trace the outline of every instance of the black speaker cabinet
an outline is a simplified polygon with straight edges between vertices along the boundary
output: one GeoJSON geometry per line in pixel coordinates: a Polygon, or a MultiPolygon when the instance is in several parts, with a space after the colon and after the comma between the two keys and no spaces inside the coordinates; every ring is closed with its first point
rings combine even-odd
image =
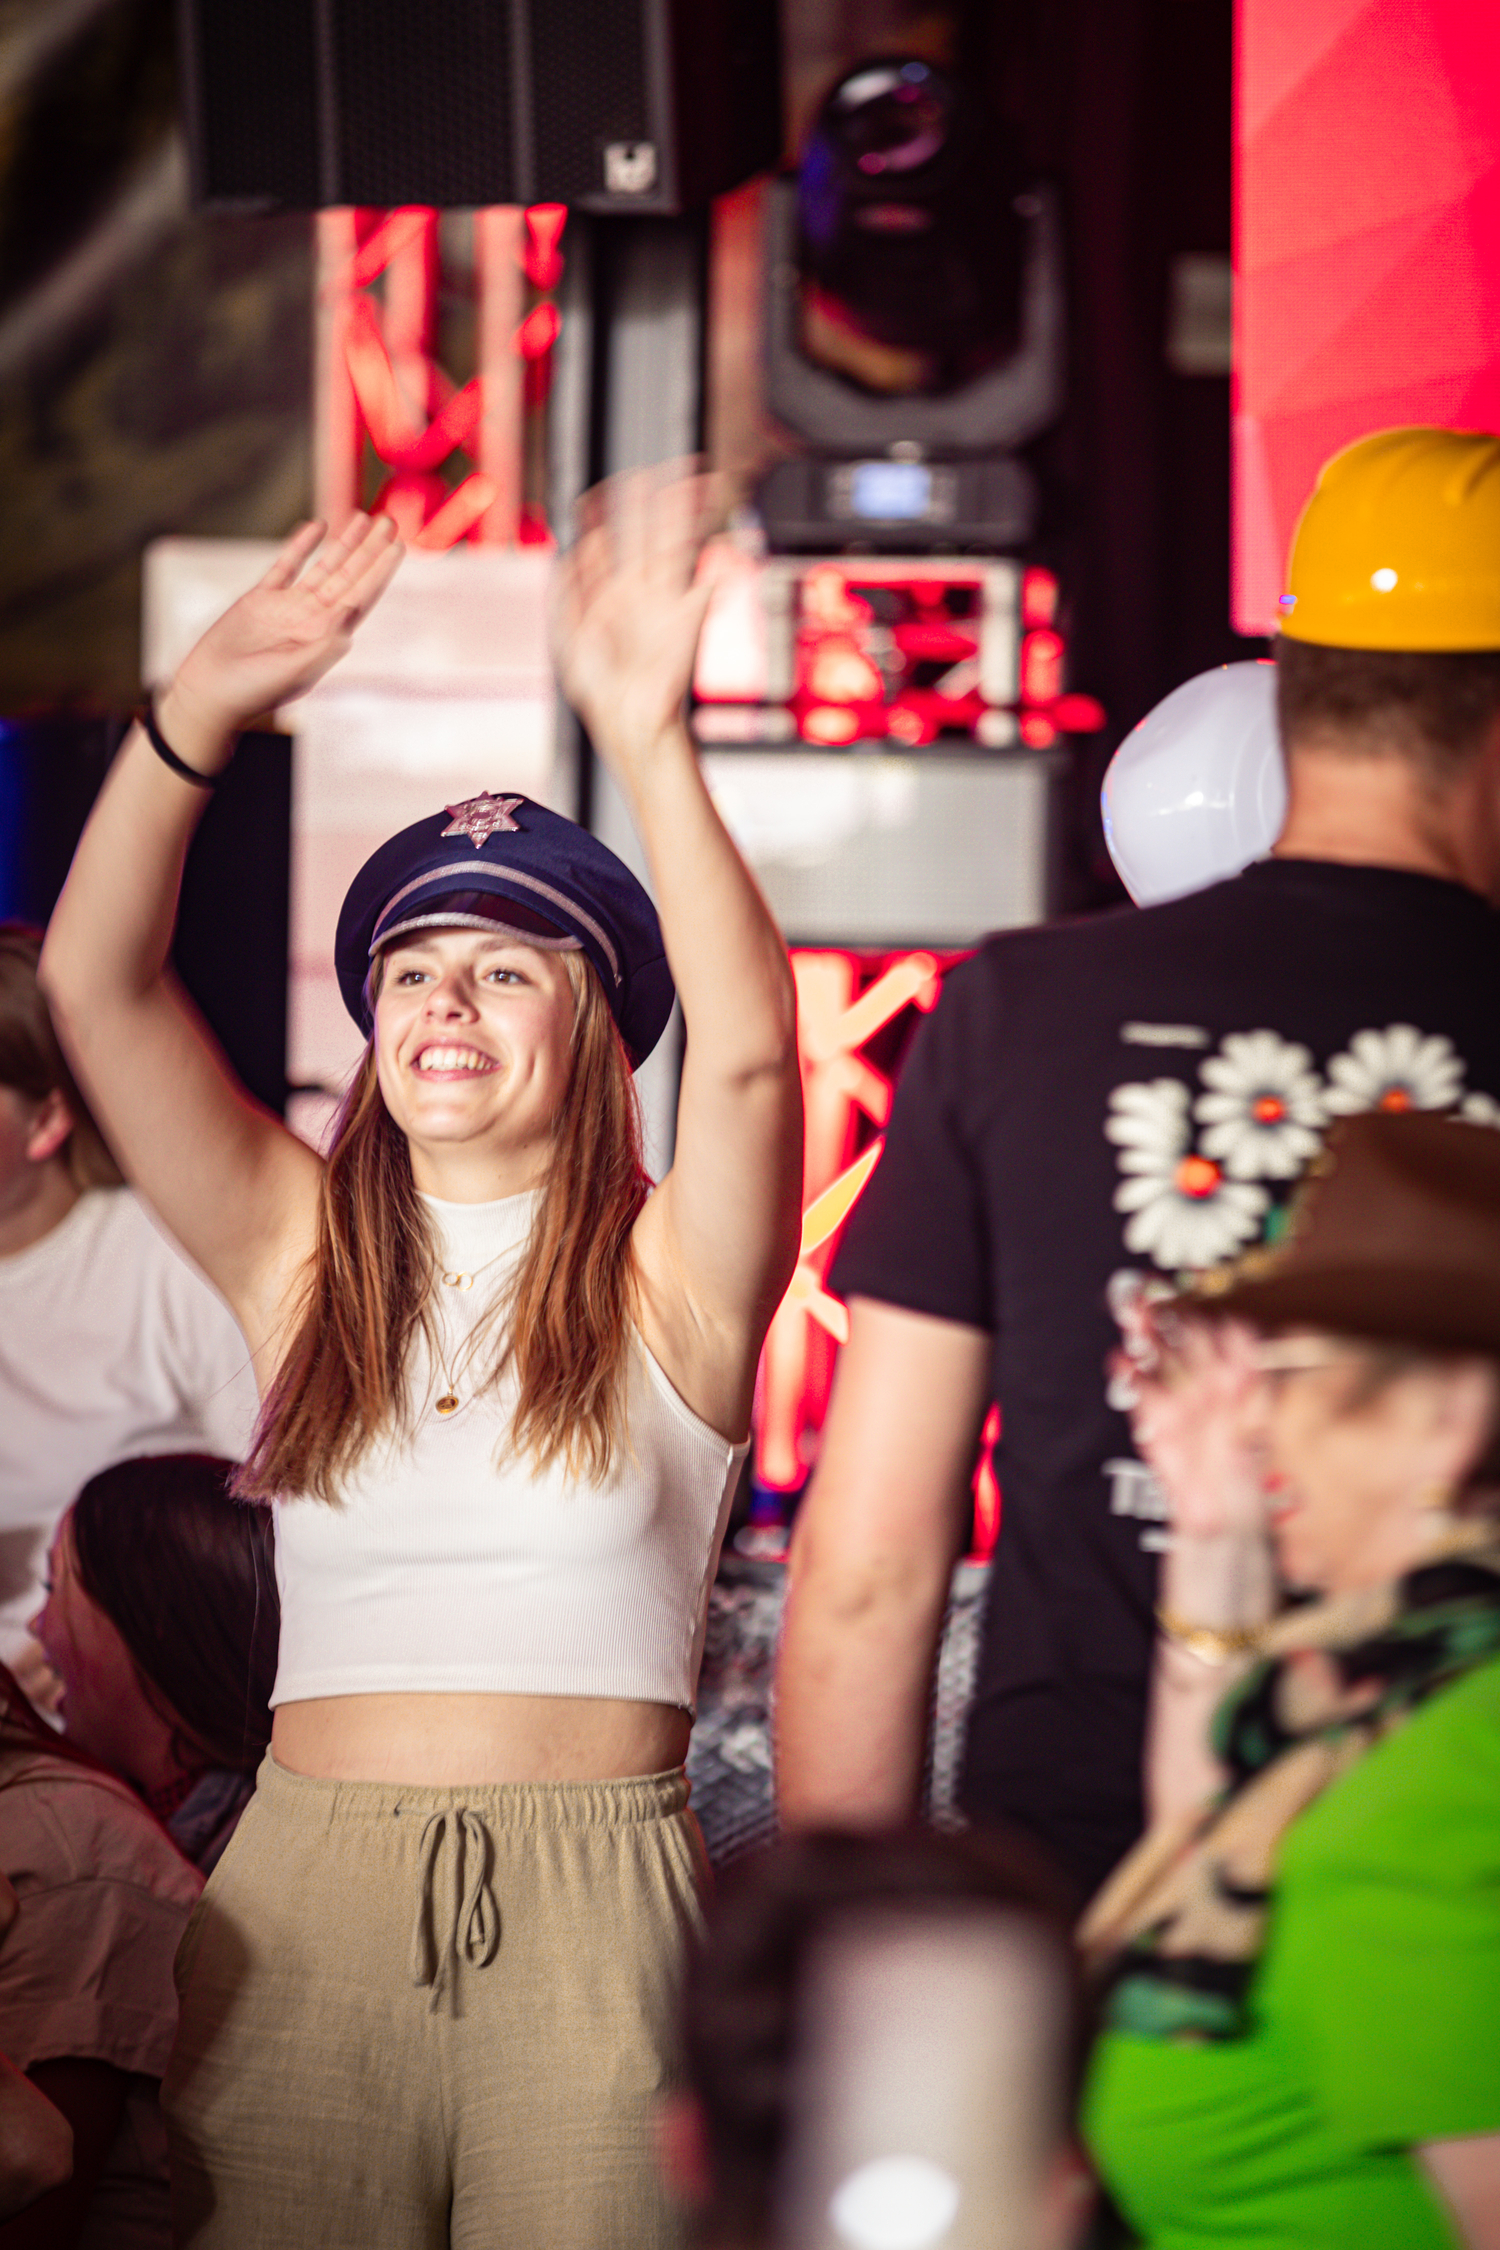
{"type": "Polygon", "coordinates": [[[181,48],[196,201],[209,207],[244,211],[347,205],[471,206],[556,200],[591,211],[675,214],[691,208],[779,161],[782,133],[776,0],[180,0],[181,48]]]}

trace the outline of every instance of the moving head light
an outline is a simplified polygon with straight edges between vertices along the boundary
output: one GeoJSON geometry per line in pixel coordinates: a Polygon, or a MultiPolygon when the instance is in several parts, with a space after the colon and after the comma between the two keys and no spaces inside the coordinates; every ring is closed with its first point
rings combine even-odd
{"type": "Polygon", "coordinates": [[[814,121],[796,177],[773,181],[767,198],[766,396],[772,414],[810,448],[807,456],[782,462],[765,480],[758,496],[772,550],[802,553],[856,544],[882,552],[1013,551],[1033,538],[1039,511],[1034,478],[1013,452],[1054,420],[1064,401],[1064,334],[1061,229],[1050,189],[1024,181],[1006,133],[975,95],[921,57],[886,56],[859,63],[831,91],[814,121]]]}
{"type": "Polygon", "coordinates": [[[1024,217],[1013,207],[1021,184],[1006,143],[965,90],[923,60],[892,58],[864,63],[840,82],[824,102],[803,152],[798,181],[801,346],[809,359],[879,394],[948,393],[1017,348],[1024,255],[1024,217]]]}

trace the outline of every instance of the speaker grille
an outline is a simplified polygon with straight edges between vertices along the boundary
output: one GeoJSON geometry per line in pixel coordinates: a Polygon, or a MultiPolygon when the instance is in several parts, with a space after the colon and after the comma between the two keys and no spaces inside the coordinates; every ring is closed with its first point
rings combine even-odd
{"type": "Polygon", "coordinates": [[[746,857],[782,930],[793,944],[880,948],[973,946],[986,931],[1036,924],[1054,910],[1053,847],[1060,812],[1058,763],[1045,752],[946,755],[714,749],[703,754],[702,769],[721,816],[746,857]]]}
{"type": "Polygon", "coordinates": [[[385,207],[403,203],[474,207],[513,199],[512,62],[509,11],[502,0],[323,0],[319,8],[329,100],[324,122],[334,126],[335,144],[325,150],[324,199],[385,207]]]}
{"type": "Polygon", "coordinates": [[[197,199],[232,208],[423,204],[461,207],[546,199],[598,210],[676,212],[691,208],[774,160],[780,141],[775,0],[178,0],[197,199]]]}
{"type": "Polygon", "coordinates": [[[183,79],[196,199],[227,207],[312,207],[318,202],[316,41],[309,0],[253,0],[252,6],[207,4],[182,10],[183,79]]]}
{"type": "MultiPolygon", "coordinates": [[[[605,149],[652,142],[665,157],[666,120],[653,117],[649,93],[648,19],[659,11],[663,0],[572,0],[564,7],[555,0],[519,0],[529,11],[533,98],[533,138],[536,196],[550,200],[601,199],[606,191],[605,149]]],[[[641,197],[647,205],[660,198],[641,197]]]]}

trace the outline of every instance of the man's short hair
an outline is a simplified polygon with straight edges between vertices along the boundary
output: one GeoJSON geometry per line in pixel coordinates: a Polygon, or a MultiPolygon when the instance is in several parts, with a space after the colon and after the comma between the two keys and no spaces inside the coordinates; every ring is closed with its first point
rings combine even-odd
{"type": "Polygon", "coordinates": [[[1447,786],[1476,754],[1500,713],[1500,651],[1441,653],[1338,648],[1281,637],[1276,644],[1278,713],[1283,741],[1290,751],[1306,746],[1403,757],[1434,787],[1447,786]]]}
{"type": "Polygon", "coordinates": [[[1071,1940],[1070,1900],[1050,1868],[1023,1839],[988,1833],[948,1834],[914,1826],[875,1836],[827,1832],[792,1838],[730,1870],[710,1910],[706,1935],[690,1961],[683,2013],[688,2086],[701,2112],[712,2179],[712,2207],[705,2215],[705,2238],[714,2243],[763,2243],[771,2238],[774,2194],[787,2142],[799,1996],[806,1964],[824,1936],[871,1908],[912,1909],[926,1915],[996,1906],[1033,1923],[1043,1941],[1055,1945],[1067,2021],[1068,2085],[1063,2089],[1070,2116],[1076,2099],[1089,2030],[1071,1940]]]}

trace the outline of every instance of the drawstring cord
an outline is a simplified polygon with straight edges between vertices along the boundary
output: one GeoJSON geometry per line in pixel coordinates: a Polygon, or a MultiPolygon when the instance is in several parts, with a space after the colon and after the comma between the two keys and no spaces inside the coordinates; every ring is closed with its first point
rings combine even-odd
{"type": "Polygon", "coordinates": [[[490,1965],[501,1942],[499,1910],[489,1883],[491,1840],[482,1815],[464,1807],[450,1814],[441,1810],[430,1815],[421,1837],[417,1909],[413,1929],[410,1962],[412,1984],[430,1987],[429,2010],[435,2010],[452,1977],[452,1964],[461,1959],[478,1970],[490,1965]],[[454,1914],[446,1935],[438,1942],[433,1892],[436,1866],[448,1833],[450,1816],[454,1825],[454,1914]]]}

